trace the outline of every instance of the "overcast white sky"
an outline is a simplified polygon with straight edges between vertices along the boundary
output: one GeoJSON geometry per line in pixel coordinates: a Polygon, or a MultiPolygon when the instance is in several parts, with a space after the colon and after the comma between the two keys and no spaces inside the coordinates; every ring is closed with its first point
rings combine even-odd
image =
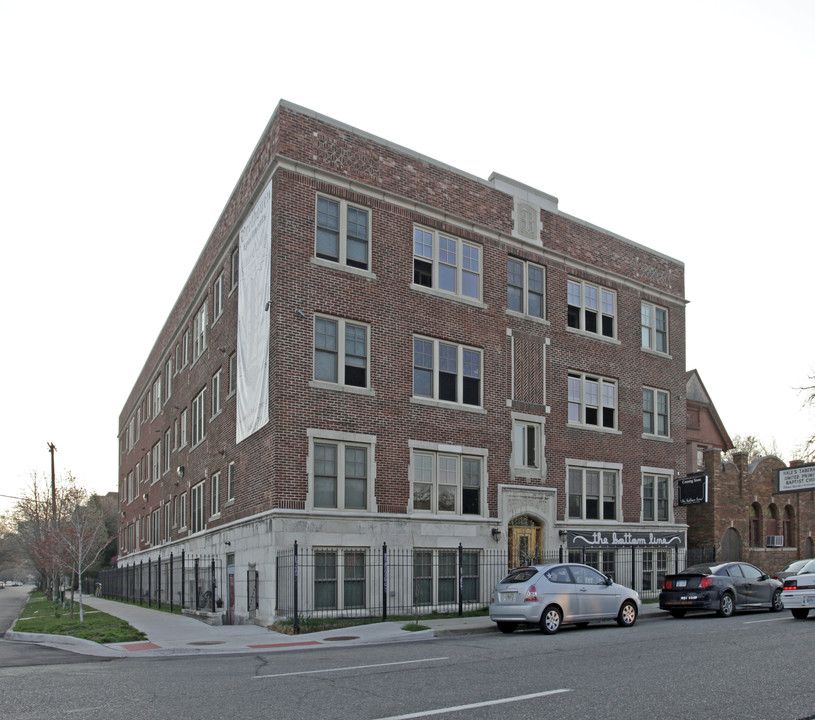
{"type": "MultiPolygon", "coordinates": [[[[778,445],[786,461],[815,427],[815,417],[796,390],[815,372],[812,275],[815,265],[811,210],[815,189],[815,3],[802,0],[657,2],[537,0],[533,2],[241,2],[39,2],[0,0],[0,193],[3,409],[0,494],[17,495],[35,472],[50,474],[47,442],[55,443],[57,474],[70,471],[93,492],[116,490],[118,416],[146,357],[273,110],[281,97],[486,179],[494,170],[558,197],[562,210],[678,259],[686,265],[688,369],[697,368],[731,436],[753,434],[778,445]]],[[[14,502],[0,496],[0,512],[14,502]]]]}

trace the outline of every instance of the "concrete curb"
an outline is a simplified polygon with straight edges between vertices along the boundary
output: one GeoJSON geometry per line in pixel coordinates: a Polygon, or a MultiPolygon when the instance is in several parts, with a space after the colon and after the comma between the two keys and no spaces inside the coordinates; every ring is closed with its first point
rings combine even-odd
{"type": "Polygon", "coordinates": [[[71,636],[20,632],[9,630],[5,633],[4,638],[10,641],[40,644],[85,655],[92,655],[100,657],[125,657],[125,652],[115,648],[111,648],[92,641],[71,636]]]}

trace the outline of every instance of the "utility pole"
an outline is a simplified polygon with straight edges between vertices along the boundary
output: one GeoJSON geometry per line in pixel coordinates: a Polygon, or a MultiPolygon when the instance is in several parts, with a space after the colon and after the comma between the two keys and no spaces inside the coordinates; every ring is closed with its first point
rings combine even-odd
{"type": "Polygon", "coordinates": [[[51,456],[51,468],[52,512],[52,522],[56,524],[56,494],[55,471],[55,465],[54,454],[57,450],[54,444],[48,441],[47,445],[51,456]]]}
{"type": "MultiPolygon", "coordinates": [[[[49,442],[47,444],[51,457],[51,498],[52,502],[51,529],[55,530],[57,526],[57,512],[56,491],[54,454],[57,450],[53,443],[49,442]]],[[[52,580],[52,596],[55,603],[58,596],[57,579],[57,575],[55,571],[52,580]]]]}

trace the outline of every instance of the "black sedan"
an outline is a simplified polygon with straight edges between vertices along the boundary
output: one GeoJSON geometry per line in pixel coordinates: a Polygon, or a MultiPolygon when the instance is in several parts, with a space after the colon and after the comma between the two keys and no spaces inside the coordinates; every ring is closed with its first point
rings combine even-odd
{"type": "Polygon", "coordinates": [[[682,617],[690,610],[713,610],[721,617],[729,617],[737,610],[750,610],[764,607],[775,613],[782,610],[782,583],[770,577],[751,564],[740,562],[729,562],[712,565],[697,565],[691,566],[676,574],[666,576],[659,597],[659,608],[670,612],[673,617],[682,617]]]}

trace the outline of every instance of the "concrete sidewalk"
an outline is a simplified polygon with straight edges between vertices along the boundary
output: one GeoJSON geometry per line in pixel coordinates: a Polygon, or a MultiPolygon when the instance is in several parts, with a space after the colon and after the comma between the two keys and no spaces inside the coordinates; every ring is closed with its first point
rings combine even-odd
{"type": "MultiPolygon", "coordinates": [[[[418,621],[431,629],[413,632],[404,630],[405,621],[375,623],[293,636],[272,631],[257,625],[210,626],[197,619],[130,604],[95,597],[87,599],[87,604],[95,609],[120,618],[144,633],[148,639],[143,641],[102,645],[94,642],[66,636],[33,634],[8,631],[5,639],[27,642],[34,642],[83,654],[101,657],[147,657],[182,655],[272,652],[317,647],[423,640],[454,635],[498,632],[496,626],[487,616],[422,620],[418,621]]],[[[645,604],[639,621],[668,615],[655,604],[645,604]]]]}

